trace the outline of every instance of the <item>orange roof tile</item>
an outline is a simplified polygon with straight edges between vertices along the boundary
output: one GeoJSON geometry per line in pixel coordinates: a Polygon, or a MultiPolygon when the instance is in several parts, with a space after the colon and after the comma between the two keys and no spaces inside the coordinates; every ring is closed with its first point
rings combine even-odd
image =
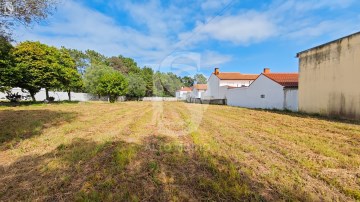
{"type": "Polygon", "coordinates": [[[179,90],[176,91],[180,92],[178,91],[185,91],[190,92],[193,90],[189,87],[183,87],[179,90]]]}
{"type": "Polygon", "coordinates": [[[297,73],[268,73],[266,74],[262,74],[265,76],[281,85],[285,87],[298,87],[299,74],[297,73]]]}
{"type": "Polygon", "coordinates": [[[260,75],[254,74],[243,74],[236,72],[221,72],[217,75],[216,76],[221,80],[254,80],[260,75]]]}
{"type": "Polygon", "coordinates": [[[192,87],[198,90],[207,90],[207,84],[196,84],[192,87]]]}

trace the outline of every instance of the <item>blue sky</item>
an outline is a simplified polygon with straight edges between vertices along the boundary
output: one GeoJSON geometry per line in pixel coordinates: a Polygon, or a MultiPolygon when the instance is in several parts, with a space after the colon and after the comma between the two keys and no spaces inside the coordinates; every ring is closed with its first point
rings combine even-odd
{"type": "Polygon", "coordinates": [[[92,49],[108,56],[122,55],[134,58],[140,66],[150,66],[157,70],[164,71],[172,71],[178,74],[185,75],[199,73],[210,74],[214,67],[219,67],[221,71],[248,73],[260,73],[264,67],[269,67],[274,72],[298,72],[298,62],[295,57],[296,53],[309,48],[352,33],[360,31],[360,0],[318,0],[314,1],[304,0],[300,1],[290,0],[257,1],[249,0],[207,0],[199,1],[175,0],[171,1],[151,0],[147,1],[73,0],[63,0],[54,14],[44,22],[29,28],[20,27],[16,30],[15,37],[18,42],[26,40],[37,40],[50,45],[74,48],[81,50],[92,49]]]}

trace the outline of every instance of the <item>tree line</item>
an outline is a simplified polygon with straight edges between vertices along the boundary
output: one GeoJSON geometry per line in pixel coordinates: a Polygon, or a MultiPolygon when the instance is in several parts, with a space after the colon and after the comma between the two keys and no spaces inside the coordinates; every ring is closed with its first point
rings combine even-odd
{"type": "Polygon", "coordinates": [[[14,47],[12,45],[6,37],[0,37],[0,91],[5,92],[14,87],[19,87],[29,92],[35,102],[35,94],[39,92],[42,87],[46,92],[46,99],[49,100],[49,90],[59,90],[68,92],[69,100],[71,100],[71,92],[84,92],[109,97],[110,102],[115,102],[118,96],[126,96],[130,99],[138,99],[145,96],[158,96],[165,97],[174,96],[176,91],[183,86],[191,86],[195,83],[206,83],[206,79],[204,75],[198,74],[193,77],[186,76],[182,77],[176,75],[172,73],[156,72],[150,67],[139,67],[135,60],[119,55],[120,56],[107,57],[93,50],[82,51],[74,49],[69,49],[64,47],[58,48],[38,42],[27,41],[20,43],[14,47]]]}

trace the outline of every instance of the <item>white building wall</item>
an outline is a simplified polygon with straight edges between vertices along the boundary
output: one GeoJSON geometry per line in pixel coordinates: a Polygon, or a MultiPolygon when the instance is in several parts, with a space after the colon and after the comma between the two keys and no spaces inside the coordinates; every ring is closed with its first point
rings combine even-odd
{"type": "Polygon", "coordinates": [[[208,88],[204,94],[200,97],[203,99],[223,99],[226,97],[227,87],[228,86],[237,87],[248,86],[254,81],[252,80],[220,80],[216,75],[212,74],[209,79],[207,84],[208,88]]]}
{"type": "Polygon", "coordinates": [[[203,94],[202,98],[205,99],[219,99],[219,89],[220,81],[218,77],[213,74],[212,74],[209,79],[207,83],[208,88],[206,92],[203,94]]]}
{"type": "Polygon", "coordinates": [[[287,109],[293,111],[298,111],[298,89],[290,88],[286,88],[288,89],[284,89],[284,93],[285,97],[284,104],[285,109],[287,109]]]}
{"type": "Polygon", "coordinates": [[[176,97],[177,99],[186,100],[188,95],[190,95],[191,92],[185,91],[177,91],[176,93],[176,97]]]}
{"type": "MultiPolygon", "coordinates": [[[[273,109],[277,109],[284,110],[284,96],[285,98],[283,86],[275,82],[263,75],[261,75],[258,79],[253,82],[249,87],[238,88],[232,89],[228,89],[226,93],[227,104],[231,106],[237,106],[251,108],[273,109]],[[266,97],[261,98],[262,94],[266,97]]],[[[288,105],[291,106],[296,105],[290,103],[293,97],[289,95],[290,97],[288,105]]]]}
{"type": "Polygon", "coordinates": [[[194,98],[202,98],[204,93],[207,91],[203,90],[199,90],[194,88],[191,93],[191,96],[189,97],[194,98]]]}

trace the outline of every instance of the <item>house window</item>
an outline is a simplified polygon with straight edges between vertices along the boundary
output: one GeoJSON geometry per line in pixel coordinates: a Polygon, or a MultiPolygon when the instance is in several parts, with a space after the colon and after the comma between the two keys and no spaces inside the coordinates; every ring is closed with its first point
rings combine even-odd
{"type": "Polygon", "coordinates": [[[265,98],[265,95],[263,94],[259,97],[264,98],[265,98]]]}

